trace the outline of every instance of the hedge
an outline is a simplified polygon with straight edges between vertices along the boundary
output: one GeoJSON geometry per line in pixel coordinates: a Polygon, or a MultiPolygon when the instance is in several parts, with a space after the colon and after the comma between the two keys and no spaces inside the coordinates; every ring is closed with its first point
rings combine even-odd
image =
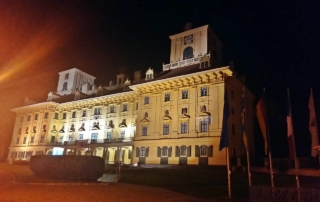
{"type": "Polygon", "coordinates": [[[104,161],[101,157],[93,156],[68,155],[60,156],[36,155],[31,157],[30,162],[30,169],[36,176],[49,178],[56,179],[78,180],[87,181],[96,180],[102,176],[104,172],[104,161]]]}

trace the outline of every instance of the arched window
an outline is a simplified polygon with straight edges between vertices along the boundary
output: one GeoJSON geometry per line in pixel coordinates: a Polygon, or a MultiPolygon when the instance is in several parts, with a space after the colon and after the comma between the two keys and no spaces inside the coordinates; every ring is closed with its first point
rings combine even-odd
{"type": "Polygon", "coordinates": [[[183,59],[185,60],[186,59],[193,58],[193,48],[189,46],[190,47],[185,48],[183,52],[183,59]]]}

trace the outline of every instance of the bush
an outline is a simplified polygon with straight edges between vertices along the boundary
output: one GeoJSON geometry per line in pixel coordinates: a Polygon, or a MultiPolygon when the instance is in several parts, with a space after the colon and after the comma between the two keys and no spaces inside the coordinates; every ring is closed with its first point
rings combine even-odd
{"type": "Polygon", "coordinates": [[[33,173],[37,176],[55,179],[80,180],[86,181],[91,180],[96,180],[102,176],[104,172],[104,161],[101,157],[93,156],[79,156],[75,155],[57,156],[37,155],[31,157],[30,164],[30,168],[33,173]]]}

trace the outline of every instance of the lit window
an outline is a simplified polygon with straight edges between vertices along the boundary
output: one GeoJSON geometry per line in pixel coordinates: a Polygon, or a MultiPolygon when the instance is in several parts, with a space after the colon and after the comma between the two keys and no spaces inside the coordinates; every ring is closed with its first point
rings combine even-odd
{"type": "Polygon", "coordinates": [[[146,126],[142,126],[142,136],[147,136],[147,127],[146,126]]]}
{"type": "Polygon", "coordinates": [[[150,97],[146,96],[144,98],[144,104],[149,104],[149,98],[150,97]]]}
{"type": "Polygon", "coordinates": [[[208,123],[207,120],[203,120],[205,121],[200,121],[200,131],[203,132],[207,132],[208,127],[208,123]]]}
{"type": "Polygon", "coordinates": [[[97,140],[98,133],[92,133],[91,138],[91,140],[97,140]]]}
{"type": "Polygon", "coordinates": [[[120,132],[120,138],[124,138],[125,136],[125,131],[124,130],[120,132]]]}
{"type": "Polygon", "coordinates": [[[38,114],[35,115],[35,120],[38,120],[38,114]]]}
{"type": "Polygon", "coordinates": [[[127,104],[123,104],[122,112],[123,110],[123,112],[127,111],[127,104]]]}
{"type": "Polygon", "coordinates": [[[110,141],[112,134],[112,133],[113,132],[109,131],[107,133],[107,139],[109,139],[110,141]]]}
{"type": "Polygon", "coordinates": [[[163,127],[163,135],[168,135],[169,133],[169,124],[164,124],[163,127]]]}
{"type": "Polygon", "coordinates": [[[187,99],[188,97],[188,90],[182,90],[182,99],[187,99]]]}
{"type": "Polygon", "coordinates": [[[201,87],[201,96],[207,96],[207,87],[205,86],[203,87],[201,87]]]}
{"type": "Polygon", "coordinates": [[[183,134],[187,133],[187,122],[183,122],[182,124],[181,122],[181,134],[183,134]]]}
{"type": "Polygon", "coordinates": [[[165,99],[164,100],[165,102],[170,101],[170,93],[165,93],[165,99]]]}

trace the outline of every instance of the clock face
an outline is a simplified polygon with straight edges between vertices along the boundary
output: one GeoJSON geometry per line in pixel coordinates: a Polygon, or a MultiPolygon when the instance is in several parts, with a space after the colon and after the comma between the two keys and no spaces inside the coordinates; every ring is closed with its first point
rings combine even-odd
{"type": "Polygon", "coordinates": [[[192,35],[185,36],[184,39],[184,44],[187,45],[185,44],[189,44],[193,43],[193,35],[191,34],[192,35]]]}

